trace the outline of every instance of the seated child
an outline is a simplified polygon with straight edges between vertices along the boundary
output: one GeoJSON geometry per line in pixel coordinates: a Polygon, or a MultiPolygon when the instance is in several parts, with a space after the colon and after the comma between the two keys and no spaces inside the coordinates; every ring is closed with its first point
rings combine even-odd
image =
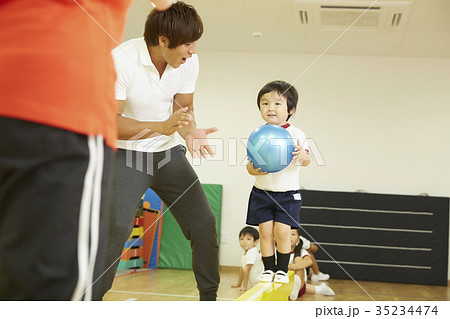
{"type": "Polygon", "coordinates": [[[303,244],[300,238],[298,229],[291,229],[291,258],[289,266],[289,270],[295,271],[294,282],[294,288],[289,297],[290,300],[296,300],[302,296],[306,293],[311,294],[319,294],[329,296],[335,295],[334,291],[324,283],[319,286],[310,285],[306,283],[307,276],[306,272],[306,268],[312,265],[312,260],[307,251],[303,248],[303,244]]]}
{"type": "Polygon", "coordinates": [[[308,278],[311,277],[312,282],[313,281],[325,281],[329,279],[331,277],[327,274],[323,274],[325,273],[320,272],[319,267],[314,256],[314,253],[318,251],[318,246],[312,243],[307,239],[301,236],[300,237],[301,241],[302,239],[303,245],[303,249],[307,250],[308,253],[311,258],[313,263],[310,267],[310,272],[308,278]]]}
{"type": "Polygon", "coordinates": [[[232,286],[232,288],[239,288],[240,291],[245,291],[251,288],[255,285],[259,283],[259,278],[263,271],[263,266],[260,254],[258,250],[257,246],[259,239],[259,234],[258,230],[252,227],[247,226],[242,229],[239,234],[239,240],[241,248],[245,251],[241,258],[241,265],[238,282],[237,284],[232,286]]]}

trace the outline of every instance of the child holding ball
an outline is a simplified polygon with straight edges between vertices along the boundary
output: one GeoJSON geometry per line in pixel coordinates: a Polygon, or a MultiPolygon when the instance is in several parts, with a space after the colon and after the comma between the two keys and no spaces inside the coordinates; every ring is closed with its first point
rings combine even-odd
{"type": "Polygon", "coordinates": [[[287,130],[293,138],[295,150],[293,153],[294,157],[289,165],[281,171],[273,173],[262,172],[260,168],[255,169],[253,163],[249,162],[247,166],[248,172],[255,177],[255,182],[250,195],[246,223],[255,226],[259,226],[261,252],[265,271],[261,275],[260,280],[264,282],[288,283],[289,279],[287,275],[291,248],[290,239],[290,228],[299,228],[299,215],[301,207],[301,199],[299,179],[299,172],[300,166],[307,166],[311,161],[305,134],[299,129],[287,122],[296,110],[298,98],[298,92],[293,86],[283,81],[274,81],[265,85],[260,91],[257,98],[257,103],[262,117],[267,123],[280,126],[287,130]],[[277,243],[277,262],[275,263],[274,237],[277,243]]]}

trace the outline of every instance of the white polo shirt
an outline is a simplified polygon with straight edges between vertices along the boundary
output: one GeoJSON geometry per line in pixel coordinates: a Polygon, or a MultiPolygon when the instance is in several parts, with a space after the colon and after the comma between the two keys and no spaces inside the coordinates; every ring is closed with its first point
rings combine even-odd
{"type": "MultiPolygon", "coordinates": [[[[175,69],[168,64],[161,78],[158,71],[152,62],[144,38],[137,38],[125,42],[112,51],[117,74],[115,90],[115,96],[117,100],[125,100],[125,107],[122,116],[141,121],[151,121],[155,122],[167,120],[172,113],[173,98],[177,93],[186,94],[194,92],[199,70],[198,58],[195,54],[179,67],[175,69]]],[[[155,152],[167,150],[179,144],[175,134],[168,136],[162,135],[140,140],[118,140],[117,147],[123,149],[135,150],[145,152],[155,152]]]]}
{"type": "MultiPolygon", "coordinates": [[[[300,189],[299,173],[300,169],[300,165],[293,165],[292,163],[282,170],[274,173],[270,173],[266,175],[255,175],[255,182],[254,186],[259,189],[270,191],[278,192],[293,191],[300,189]]],[[[286,129],[291,135],[294,141],[295,145],[297,145],[299,140],[303,148],[309,150],[309,147],[306,139],[306,135],[299,129],[291,125],[289,125],[286,129]]]]}

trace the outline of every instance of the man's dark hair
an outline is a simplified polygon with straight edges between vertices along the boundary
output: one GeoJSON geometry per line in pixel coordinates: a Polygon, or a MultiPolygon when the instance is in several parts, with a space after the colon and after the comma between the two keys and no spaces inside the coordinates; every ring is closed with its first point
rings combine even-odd
{"type": "Polygon", "coordinates": [[[239,234],[239,238],[244,235],[250,235],[254,238],[255,242],[257,240],[259,240],[259,234],[258,230],[252,227],[248,226],[246,226],[241,230],[239,234]]]}
{"type": "Polygon", "coordinates": [[[145,26],[144,37],[145,41],[148,46],[157,46],[159,42],[158,37],[163,36],[167,37],[169,41],[169,49],[173,49],[180,45],[197,41],[203,35],[203,24],[201,19],[194,7],[181,1],[178,1],[165,11],[160,11],[153,9],[148,16],[145,26]]]}
{"type": "MultiPolygon", "coordinates": [[[[261,98],[265,93],[275,92],[282,96],[286,98],[287,103],[288,113],[292,111],[292,110],[296,110],[298,99],[298,93],[295,87],[284,81],[273,81],[266,84],[259,92],[257,98],[257,104],[260,109],[260,104],[261,98]]],[[[288,121],[291,116],[290,114],[287,118],[288,121]]]]}

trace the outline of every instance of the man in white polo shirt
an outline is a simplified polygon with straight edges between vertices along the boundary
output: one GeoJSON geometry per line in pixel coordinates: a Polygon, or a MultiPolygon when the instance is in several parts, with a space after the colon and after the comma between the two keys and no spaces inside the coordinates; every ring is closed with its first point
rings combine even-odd
{"type": "Polygon", "coordinates": [[[186,150],[177,140],[173,133],[177,132],[185,139],[187,147],[193,156],[205,156],[213,153],[207,143],[195,143],[200,140],[206,140],[208,134],[217,130],[216,128],[204,129],[196,129],[193,107],[193,97],[199,69],[196,51],[196,43],[203,33],[202,21],[193,7],[179,1],[163,12],[154,10],[149,14],[145,27],[144,38],[132,39],[113,50],[117,73],[116,92],[119,107],[117,120],[119,133],[118,151],[114,168],[113,187],[111,206],[112,215],[110,237],[112,243],[108,249],[109,261],[104,270],[114,263],[104,276],[105,293],[111,286],[123,247],[130,234],[138,202],[148,187],[152,188],[168,207],[180,226],[186,238],[191,241],[192,253],[192,264],[201,300],[215,300],[219,282],[218,247],[215,217],[209,205],[197,175],[185,156],[186,150]]]}

